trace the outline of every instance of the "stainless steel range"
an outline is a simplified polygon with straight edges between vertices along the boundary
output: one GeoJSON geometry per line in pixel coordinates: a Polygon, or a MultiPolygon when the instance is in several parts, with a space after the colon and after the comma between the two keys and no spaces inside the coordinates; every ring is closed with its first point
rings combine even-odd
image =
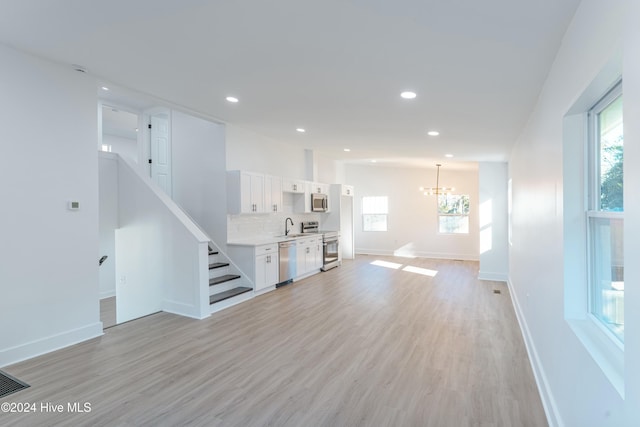
{"type": "Polygon", "coordinates": [[[319,230],[319,221],[309,221],[301,223],[302,233],[313,233],[322,235],[323,245],[323,264],[322,271],[326,271],[330,269],[341,265],[341,255],[339,246],[340,236],[340,232],[338,231],[319,230]]]}

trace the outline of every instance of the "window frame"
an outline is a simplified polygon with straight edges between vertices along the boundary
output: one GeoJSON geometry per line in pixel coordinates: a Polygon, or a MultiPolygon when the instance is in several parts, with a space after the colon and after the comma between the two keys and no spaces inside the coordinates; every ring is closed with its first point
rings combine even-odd
{"type": "Polygon", "coordinates": [[[601,203],[602,194],[601,189],[602,182],[600,133],[599,114],[623,95],[622,80],[620,80],[587,111],[587,127],[586,150],[587,154],[586,165],[586,178],[587,182],[586,189],[585,224],[586,247],[587,305],[586,310],[587,318],[597,326],[606,336],[613,343],[621,350],[624,350],[624,339],[615,334],[605,323],[603,319],[599,318],[594,311],[594,303],[596,299],[594,295],[595,268],[595,263],[594,238],[592,230],[592,220],[602,219],[607,220],[618,219],[624,221],[624,211],[614,211],[602,210],[601,203]]]}
{"type": "Polygon", "coordinates": [[[362,196],[361,202],[362,210],[361,208],[362,216],[362,232],[388,232],[389,226],[388,216],[389,208],[389,196],[362,196]],[[365,226],[366,223],[365,218],[367,216],[380,216],[384,214],[385,220],[385,226],[384,230],[378,230],[366,229],[365,226]],[[377,199],[380,198],[385,198],[385,207],[384,212],[380,211],[370,212],[365,212],[365,199],[377,199]]]}
{"type": "Polygon", "coordinates": [[[471,200],[471,196],[468,194],[455,194],[444,193],[436,195],[436,204],[437,224],[437,228],[438,234],[447,235],[462,235],[462,236],[470,234],[470,222],[471,200]],[[469,209],[468,213],[454,213],[452,214],[440,213],[440,196],[455,196],[466,197],[468,201],[469,209]],[[453,232],[441,231],[440,226],[440,217],[467,217],[467,228],[466,232],[453,232]]]}

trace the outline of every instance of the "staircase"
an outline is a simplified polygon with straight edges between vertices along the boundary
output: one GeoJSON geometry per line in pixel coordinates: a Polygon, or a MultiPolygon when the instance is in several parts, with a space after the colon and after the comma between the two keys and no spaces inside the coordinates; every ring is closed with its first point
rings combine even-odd
{"type": "Polygon", "coordinates": [[[209,297],[211,313],[218,311],[249,299],[253,297],[253,287],[245,285],[243,278],[215,247],[210,242],[208,255],[209,259],[209,297]]]}

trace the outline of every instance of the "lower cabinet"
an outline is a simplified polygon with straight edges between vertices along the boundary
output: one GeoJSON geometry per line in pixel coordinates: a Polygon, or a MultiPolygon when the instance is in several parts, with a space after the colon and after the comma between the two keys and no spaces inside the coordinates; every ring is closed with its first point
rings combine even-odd
{"type": "Polygon", "coordinates": [[[297,276],[301,276],[320,269],[322,265],[322,239],[315,237],[311,238],[299,239],[297,241],[297,276]]]}
{"type": "MultiPolygon", "coordinates": [[[[276,250],[267,254],[255,255],[255,279],[254,283],[255,285],[254,290],[258,291],[277,284],[279,271],[278,266],[278,252],[276,250]]],[[[256,252],[259,250],[256,247],[256,252]]]]}
{"type": "Polygon", "coordinates": [[[254,283],[254,293],[271,288],[275,289],[275,285],[278,283],[279,265],[278,244],[276,243],[257,245],[228,243],[228,255],[233,261],[248,277],[254,283]]]}

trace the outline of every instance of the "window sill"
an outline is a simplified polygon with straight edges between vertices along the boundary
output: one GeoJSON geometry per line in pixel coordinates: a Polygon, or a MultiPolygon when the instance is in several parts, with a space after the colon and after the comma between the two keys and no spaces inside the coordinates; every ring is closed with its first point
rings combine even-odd
{"type": "Polygon", "coordinates": [[[623,400],[625,395],[624,386],[624,346],[616,342],[591,318],[585,319],[566,319],[569,325],[579,340],[584,346],[618,393],[623,400]]]}

